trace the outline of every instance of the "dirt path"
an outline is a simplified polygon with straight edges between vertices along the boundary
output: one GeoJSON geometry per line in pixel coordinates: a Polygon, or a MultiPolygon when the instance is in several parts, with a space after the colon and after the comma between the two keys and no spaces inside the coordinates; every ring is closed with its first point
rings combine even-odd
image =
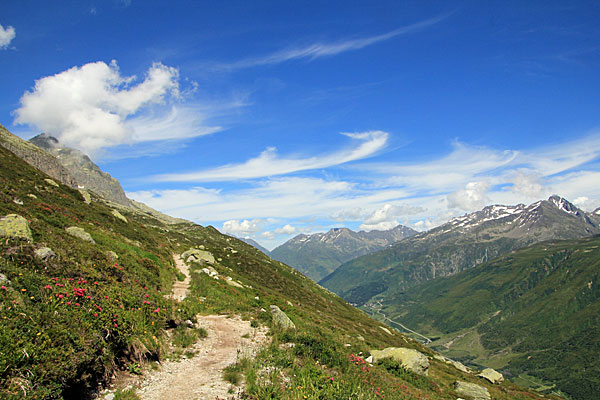
{"type": "Polygon", "coordinates": [[[252,328],[249,321],[243,321],[238,317],[233,317],[210,315],[212,316],[198,316],[199,321],[198,325],[206,329],[209,337],[198,341],[191,349],[197,353],[193,358],[179,361],[168,361],[163,363],[160,371],[150,372],[141,383],[137,392],[142,400],[157,400],[161,399],[182,400],[192,400],[203,399],[207,400],[236,398],[239,388],[235,388],[234,394],[227,393],[232,385],[222,379],[222,372],[224,368],[236,362],[238,356],[252,357],[267,341],[266,331],[252,328]]]}
{"type": "Polygon", "coordinates": [[[173,286],[173,291],[171,297],[178,301],[182,301],[187,295],[189,290],[190,284],[190,276],[189,267],[179,255],[174,254],[173,258],[178,269],[181,273],[185,275],[185,280],[183,281],[176,280],[173,286]]]}

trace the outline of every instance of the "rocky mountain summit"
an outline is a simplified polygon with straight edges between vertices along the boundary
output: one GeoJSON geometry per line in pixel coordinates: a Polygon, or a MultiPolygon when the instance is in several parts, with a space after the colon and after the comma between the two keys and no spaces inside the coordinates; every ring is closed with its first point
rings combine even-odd
{"type": "Polygon", "coordinates": [[[497,256],[547,240],[573,239],[589,236],[600,233],[599,222],[597,216],[580,209],[565,199],[558,196],[552,196],[548,199],[539,201],[529,205],[520,204],[515,206],[493,205],[476,212],[457,217],[442,225],[429,231],[414,235],[382,251],[358,258],[344,264],[319,283],[352,302],[362,304],[377,295],[389,291],[400,291],[419,283],[445,276],[451,275],[479,264],[497,256]]]}
{"type": "Polygon", "coordinates": [[[113,202],[126,206],[131,206],[130,201],[126,196],[119,182],[109,174],[101,170],[87,155],[76,149],[62,146],[57,139],[49,135],[42,133],[29,140],[31,143],[51,154],[63,165],[76,180],[78,185],[95,192],[105,198],[113,202]]]}
{"type": "Polygon", "coordinates": [[[21,139],[7,130],[4,126],[0,125],[0,145],[15,154],[33,167],[43,171],[51,177],[68,186],[74,188],[78,186],[77,181],[67,169],[54,157],[50,154],[36,146],[28,142],[21,139]]]}
{"type": "Polygon", "coordinates": [[[354,258],[380,250],[392,244],[417,233],[414,229],[399,225],[395,228],[385,231],[355,232],[347,228],[334,228],[325,233],[317,233],[309,235],[303,234],[298,235],[273,250],[270,255],[276,259],[294,267],[315,281],[319,280],[335,270],[341,264],[354,258]]]}

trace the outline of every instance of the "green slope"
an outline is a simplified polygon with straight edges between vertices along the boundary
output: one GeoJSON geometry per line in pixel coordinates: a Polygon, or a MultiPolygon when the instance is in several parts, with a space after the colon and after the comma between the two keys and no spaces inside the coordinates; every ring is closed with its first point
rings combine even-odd
{"type": "Polygon", "coordinates": [[[600,236],[570,241],[548,242],[517,251],[451,277],[440,279],[387,296],[383,302],[383,310],[389,316],[418,331],[441,336],[436,348],[444,351],[450,340],[458,338],[449,347],[449,354],[482,363],[494,363],[510,376],[532,376],[553,384],[576,399],[591,399],[600,391],[600,249],[600,236]],[[465,345],[465,337],[480,342],[481,347],[465,345]]]}
{"type": "Polygon", "coordinates": [[[424,398],[435,399],[457,399],[451,384],[457,379],[475,382],[487,387],[496,399],[526,399],[533,395],[509,383],[499,387],[493,386],[472,375],[466,375],[432,358],[429,378],[422,378],[406,373],[392,375],[385,366],[376,365],[365,371],[350,355],[388,346],[413,347],[432,357],[430,350],[396,332],[386,333],[380,324],[286,265],[273,260],[241,241],[221,234],[212,227],[205,228],[191,223],[165,224],[149,214],[134,210],[119,209],[129,222],[122,221],[105,202],[93,195],[91,204],[86,204],[80,193],[64,185],[56,186],[46,180],[47,176],[22,161],[4,148],[0,148],[0,216],[17,213],[29,221],[33,240],[5,237],[0,239],[0,398],[17,399],[84,399],[100,384],[108,382],[115,371],[128,369],[136,373],[147,368],[143,360],[157,360],[183,353],[186,342],[202,336],[202,332],[187,327],[181,322],[201,314],[239,314],[271,329],[272,344],[246,366],[247,397],[257,399],[345,398],[380,399],[380,387],[388,399],[424,398]],[[216,258],[214,269],[241,282],[245,287],[235,288],[198,272],[201,267],[192,267],[192,294],[179,304],[165,297],[177,275],[171,256],[201,245],[216,258]],[[276,304],[297,324],[296,332],[282,332],[272,325],[270,314],[260,310],[276,304]],[[83,227],[96,242],[92,243],[66,234],[65,227],[83,227]],[[57,255],[45,261],[35,256],[35,250],[49,246],[57,255]],[[258,372],[267,367],[279,372],[266,381],[256,379],[258,372]],[[179,350],[169,353],[170,337],[179,350]],[[278,345],[292,342],[295,347],[278,345]]]}

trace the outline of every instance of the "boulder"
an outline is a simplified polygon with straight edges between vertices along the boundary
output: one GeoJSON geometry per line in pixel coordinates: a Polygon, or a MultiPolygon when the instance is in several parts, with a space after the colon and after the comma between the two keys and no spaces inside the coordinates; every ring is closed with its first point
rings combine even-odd
{"type": "Polygon", "coordinates": [[[122,215],[119,211],[115,210],[112,210],[111,214],[118,219],[125,223],[128,223],[128,221],[126,217],[122,215]]]}
{"type": "Polygon", "coordinates": [[[484,387],[473,383],[464,382],[460,381],[456,381],[454,384],[454,389],[456,393],[467,398],[471,400],[492,400],[488,390],[484,387]]]}
{"type": "Polygon", "coordinates": [[[284,329],[296,329],[295,324],[291,320],[278,306],[274,305],[270,305],[270,309],[272,317],[274,324],[283,328],[284,329]]]}
{"type": "Polygon", "coordinates": [[[0,236],[15,238],[23,238],[32,241],[32,234],[27,219],[19,215],[15,214],[10,214],[0,219],[0,236]]]}
{"type": "Polygon", "coordinates": [[[231,277],[227,276],[225,280],[228,285],[239,288],[243,288],[243,285],[235,281],[231,277]]]}
{"type": "Polygon", "coordinates": [[[209,252],[205,250],[195,249],[189,249],[181,255],[181,258],[185,260],[187,263],[194,262],[205,262],[209,264],[214,264],[215,260],[214,256],[209,252]]]}
{"type": "Polygon", "coordinates": [[[7,277],[6,276],[6,275],[0,273],[0,283],[5,284],[3,283],[10,284],[10,279],[9,281],[7,277]]]}
{"type": "Polygon", "coordinates": [[[385,332],[390,335],[392,335],[392,333],[388,328],[381,326],[378,327],[385,332]]]}
{"type": "Polygon", "coordinates": [[[38,258],[44,261],[47,261],[55,257],[56,257],[56,255],[54,251],[48,247],[43,247],[38,249],[37,249],[34,254],[38,258]]]}
{"type": "Polygon", "coordinates": [[[495,370],[491,368],[485,368],[481,373],[477,375],[486,379],[490,382],[494,384],[498,384],[502,382],[504,379],[503,375],[495,370]]]}
{"type": "Polygon", "coordinates": [[[372,350],[371,353],[374,363],[381,359],[390,357],[399,362],[408,369],[420,375],[428,376],[429,361],[428,358],[417,350],[399,347],[391,347],[381,350],[372,350]]]}
{"type": "Polygon", "coordinates": [[[48,178],[43,180],[45,181],[45,182],[55,187],[60,187],[58,186],[60,185],[53,180],[48,178]]]}
{"type": "Polygon", "coordinates": [[[91,205],[91,196],[87,190],[80,188],[78,190],[81,195],[82,196],[85,203],[89,205],[90,203],[91,205]]]}
{"type": "Polygon", "coordinates": [[[105,254],[109,262],[115,262],[119,257],[117,253],[113,251],[109,250],[110,251],[106,251],[105,254]]]}
{"type": "Polygon", "coordinates": [[[67,233],[82,240],[87,241],[91,243],[95,243],[94,239],[92,238],[90,234],[86,232],[83,228],[72,226],[66,228],[67,233]]]}
{"type": "Polygon", "coordinates": [[[443,356],[439,354],[435,354],[437,355],[434,355],[434,359],[436,359],[445,363],[453,366],[460,371],[467,373],[472,373],[471,369],[470,369],[463,364],[459,362],[443,356]]]}

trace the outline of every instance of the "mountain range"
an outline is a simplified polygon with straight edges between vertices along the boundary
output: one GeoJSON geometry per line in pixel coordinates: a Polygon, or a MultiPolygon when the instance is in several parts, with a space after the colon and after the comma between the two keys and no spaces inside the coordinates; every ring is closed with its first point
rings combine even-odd
{"type": "Polygon", "coordinates": [[[272,257],[295,268],[317,282],[332,272],[343,263],[355,258],[383,249],[392,244],[417,233],[414,229],[399,225],[392,229],[383,231],[374,230],[367,232],[363,231],[355,232],[347,228],[334,228],[325,233],[305,234],[300,234],[274,249],[271,253],[272,257]]]}
{"type": "Polygon", "coordinates": [[[552,196],[546,200],[541,200],[529,205],[520,204],[515,206],[491,205],[479,211],[455,218],[436,228],[407,238],[386,249],[344,263],[328,276],[321,280],[320,284],[340,295],[352,303],[363,304],[376,296],[385,297],[426,281],[454,274],[506,253],[547,240],[571,239],[589,236],[600,233],[600,214],[584,212],[560,196],[552,196]]]}

